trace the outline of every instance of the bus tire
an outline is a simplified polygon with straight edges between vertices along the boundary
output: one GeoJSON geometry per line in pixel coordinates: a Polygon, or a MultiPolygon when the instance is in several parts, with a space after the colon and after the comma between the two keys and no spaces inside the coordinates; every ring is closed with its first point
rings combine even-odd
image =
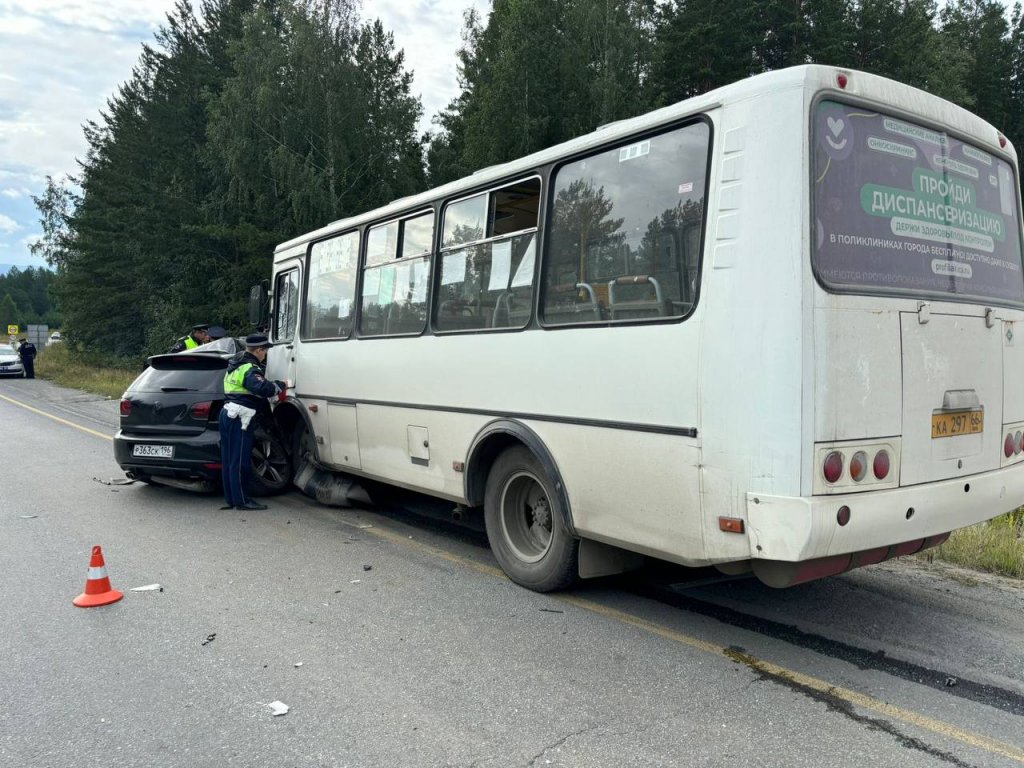
{"type": "Polygon", "coordinates": [[[533,591],[546,592],[564,589],[574,584],[578,577],[578,561],[579,541],[566,530],[562,505],[553,482],[532,452],[523,446],[514,446],[500,454],[488,474],[484,504],[486,530],[491,548],[500,566],[512,581],[533,591]]]}

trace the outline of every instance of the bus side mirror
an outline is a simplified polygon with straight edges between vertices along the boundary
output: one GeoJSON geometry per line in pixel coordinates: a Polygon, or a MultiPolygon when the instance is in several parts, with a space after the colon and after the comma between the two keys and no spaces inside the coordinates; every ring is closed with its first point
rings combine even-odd
{"type": "Polygon", "coordinates": [[[266,280],[250,288],[249,303],[249,322],[259,329],[265,329],[268,324],[269,307],[268,298],[268,285],[266,280]]]}

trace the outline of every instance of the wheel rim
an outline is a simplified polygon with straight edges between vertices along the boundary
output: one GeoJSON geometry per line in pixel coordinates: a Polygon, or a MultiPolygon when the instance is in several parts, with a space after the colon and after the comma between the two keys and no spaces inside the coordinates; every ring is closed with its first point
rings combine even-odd
{"type": "Polygon", "coordinates": [[[505,541],[519,560],[530,563],[540,561],[552,546],[553,526],[551,505],[544,487],[534,475],[528,472],[519,472],[508,479],[503,487],[500,504],[501,527],[505,541]]]}
{"type": "Polygon", "coordinates": [[[253,472],[267,484],[277,486],[284,483],[286,474],[285,469],[287,465],[287,457],[275,451],[272,440],[268,438],[258,438],[254,442],[252,454],[253,462],[253,472]]]}

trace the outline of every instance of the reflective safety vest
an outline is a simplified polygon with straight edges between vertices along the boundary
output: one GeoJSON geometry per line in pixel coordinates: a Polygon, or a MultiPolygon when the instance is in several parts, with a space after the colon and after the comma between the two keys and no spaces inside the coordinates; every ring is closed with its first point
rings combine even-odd
{"type": "Polygon", "coordinates": [[[244,378],[249,369],[253,367],[252,363],[245,363],[234,370],[227,373],[224,379],[224,391],[225,395],[238,394],[252,394],[244,387],[244,378]]]}
{"type": "Polygon", "coordinates": [[[185,346],[186,350],[192,349],[201,345],[190,335],[188,335],[184,338],[185,346]]]}

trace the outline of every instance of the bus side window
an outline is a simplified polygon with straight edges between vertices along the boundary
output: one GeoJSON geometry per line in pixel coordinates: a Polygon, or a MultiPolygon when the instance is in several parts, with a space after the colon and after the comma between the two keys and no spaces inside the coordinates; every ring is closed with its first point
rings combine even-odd
{"type": "Polygon", "coordinates": [[[358,267],[359,232],[350,232],[312,244],[310,249],[307,293],[302,322],[303,338],[315,339],[326,338],[347,338],[352,330],[355,299],[356,278],[358,267]]]}
{"type": "Polygon", "coordinates": [[[617,146],[557,167],[552,184],[552,212],[544,279],[545,290],[540,311],[541,320],[548,325],[603,321],[652,320],[683,317],[693,307],[699,264],[710,130],[705,122],[697,122],[623,146],[617,146]]]}
{"type": "Polygon", "coordinates": [[[540,179],[529,178],[478,196],[450,204],[445,211],[445,231],[451,239],[443,243],[439,265],[441,292],[436,310],[435,325],[439,331],[449,331],[525,327],[530,321],[536,261],[536,235],[540,195],[540,179]],[[483,209],[479,198],[486,198],[489,212],[485,231],[469,229],[484,238],[470,245],[463,245],[467,230],[468,212],[483,209]]]}
{"type": "Polygon", "coordinates": [[[370,228],[367,241],[361,301],[360,334],[366,336],[412,334],[421,332],[426,326],[430,250],[432,245],[434,214],[430,211],[402,219],[398,219],[370,228]]]}

